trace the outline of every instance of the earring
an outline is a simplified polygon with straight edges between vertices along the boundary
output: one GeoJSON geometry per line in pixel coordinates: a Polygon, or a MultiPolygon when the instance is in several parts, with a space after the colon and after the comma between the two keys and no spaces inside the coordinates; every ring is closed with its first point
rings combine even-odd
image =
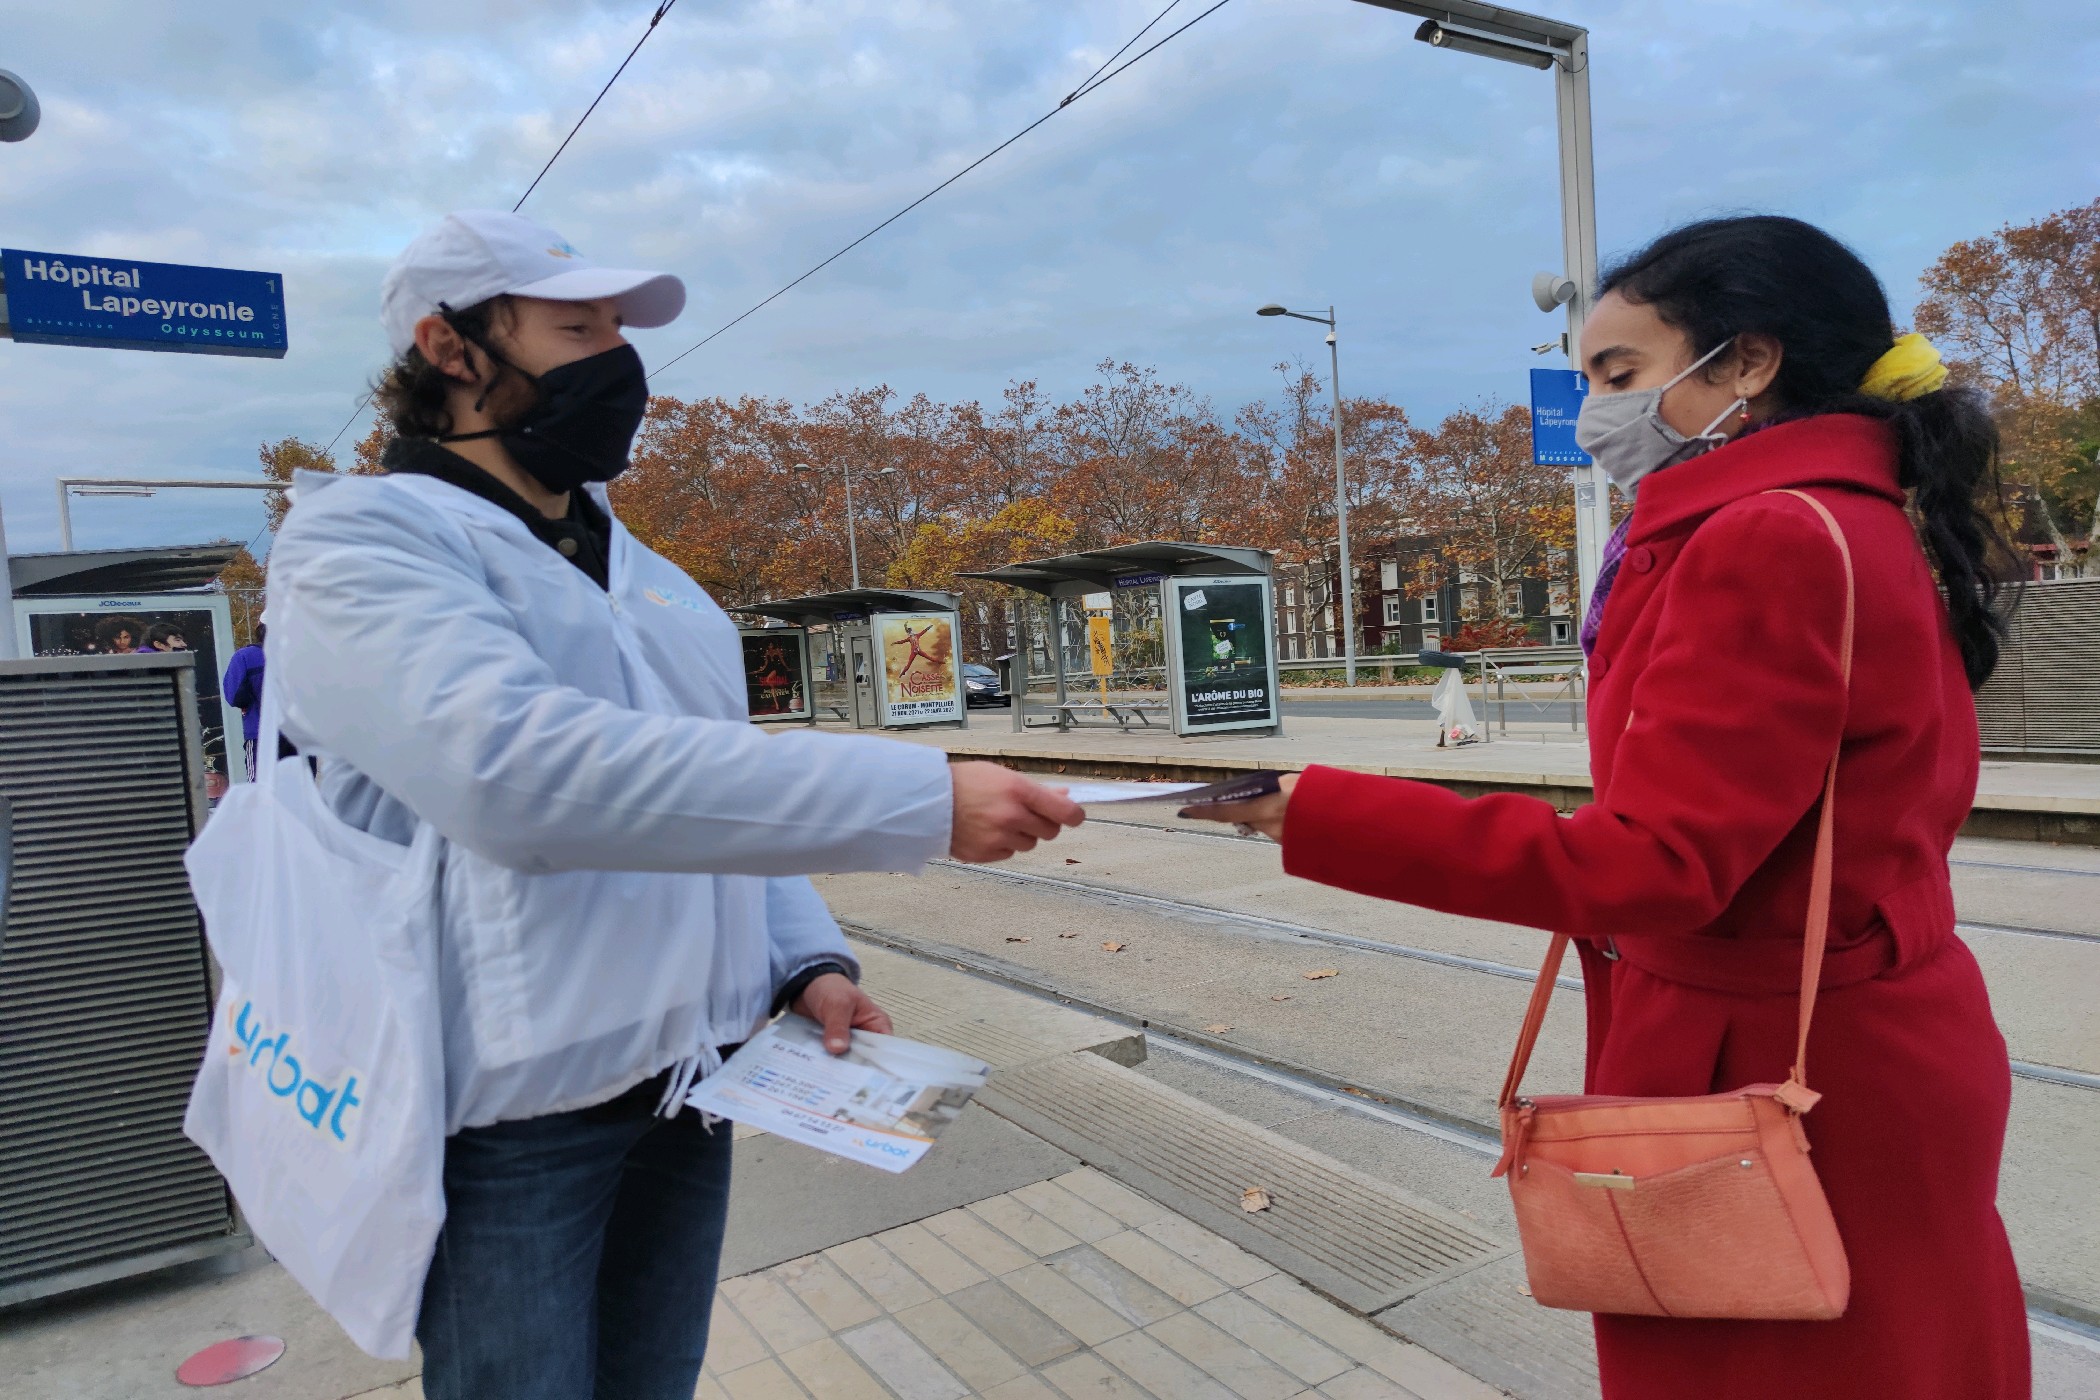
{"type": "Polygon", "coordinates": [[[1739,424],[1743,426],[1747,427],[1751,419],[1751,415],[1747,400],[1739,414],[1739,424]]]}

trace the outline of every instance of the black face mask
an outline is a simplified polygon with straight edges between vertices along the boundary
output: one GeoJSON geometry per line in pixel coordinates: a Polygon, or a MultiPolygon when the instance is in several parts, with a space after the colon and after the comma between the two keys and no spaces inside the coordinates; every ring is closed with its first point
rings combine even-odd
{"type": "Polygon", "coordinates": [[[549,491],[571,492],[587,482],[608,482],[626,469],[632,442],[646,414],[648,393],[644,367],[638,352],[628,344],[553,368],[538,376],[530,376],[486,345],[475,342],[493,361],[524,379],[535,389],[535,404],[511,425],[479,432],[438,437],[441,444],[490,437],[498,438],[519,465],[549,491]]]}

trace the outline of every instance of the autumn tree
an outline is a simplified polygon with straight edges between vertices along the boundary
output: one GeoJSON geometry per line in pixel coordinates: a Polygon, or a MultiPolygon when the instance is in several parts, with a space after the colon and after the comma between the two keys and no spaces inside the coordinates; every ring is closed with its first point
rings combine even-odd
{"type": "Polygon", "coordinates": [[[1526,578],[1544,578],[1562,585],[1572,554],[1573,510],[1566,468],[1534,464],[1528,412],[1521,406],[1490,402],[1449,414],[1434,431],[1411,430],[1412,475],[1403,510],[1411,532],[1424,544],[1417,556],[1413,589],[1418,595],[1443,586],[1454,571],[1461,586],[1462,616],[1486,645],[1519,641],[1521,630],[1504,617],[1505,605],[1526,578]]]}
{"type": "Polygon", "coordinates": [[[1958,375],[1990,392],[2003,437],[2003,474],[2044,506],[2046,531],[2064,548],[2063,528],[2093,533],[2100,518],[2100,291],[2100,199],[2089,204],[1951,246],[1920,279],[1926,294],[1915,311],[1916,326],[1948,352],[1958,375]]]}

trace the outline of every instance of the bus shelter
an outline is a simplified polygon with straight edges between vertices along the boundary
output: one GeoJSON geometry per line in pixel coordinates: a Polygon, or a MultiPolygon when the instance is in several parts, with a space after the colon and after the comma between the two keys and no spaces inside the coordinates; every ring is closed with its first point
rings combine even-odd
{"type": "Polygon", "coordinates": [[[1026,609],[1016,609],[1016,645],[1008,683],[1015,732],[1028,727],[1031,704],[1061,728],[1076,727],[1093,715],[1124,728],[1166,718],[1175,734],[1282,730],[1274,635],[1272,552],[1246,547],[1150,541],[1027,561],[966,575],[1041,595],[1048,612],[1044,654],[1055,698],[1043,703],[1028,698],[1032,650],[1026,609]],[[1093,698],[1073,695],[1073,675],[1094,691],[1093,698]]]}
{"type": "Polygon", "coordinates": [[[744,629],[746,685],[753,698],[753,718],[801,719],[813,724],[825,710],[859,728],[902,728],[942,725],[968,726],[961,653],[960,596],[942,591],[861,588],[745,605],[732,611],[789,625],[744,629]],[[792,698],[793,680],[781,671],[799,653],[803,714],[759,713],[763,697],[792,698]]]}

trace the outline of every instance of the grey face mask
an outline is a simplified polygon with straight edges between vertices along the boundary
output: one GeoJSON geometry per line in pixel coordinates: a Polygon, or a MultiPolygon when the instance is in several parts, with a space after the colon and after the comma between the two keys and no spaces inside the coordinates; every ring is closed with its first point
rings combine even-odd
{"type": "Polygon", "coordinates": [[[1748,402],[1740,397],[1695,436],[1686,438],[1660,417],[1662,395],[1731,345],[1732,340],[1722,342],[1664,384],[1651,389],[1609,394],[1590,393],[1585,397],[1575,427],[1575,441],[1627,496],[1635,495],[1639,481],[1648,474],[1726,443],[1729,439],[1715,430],[1748,402]]]}

